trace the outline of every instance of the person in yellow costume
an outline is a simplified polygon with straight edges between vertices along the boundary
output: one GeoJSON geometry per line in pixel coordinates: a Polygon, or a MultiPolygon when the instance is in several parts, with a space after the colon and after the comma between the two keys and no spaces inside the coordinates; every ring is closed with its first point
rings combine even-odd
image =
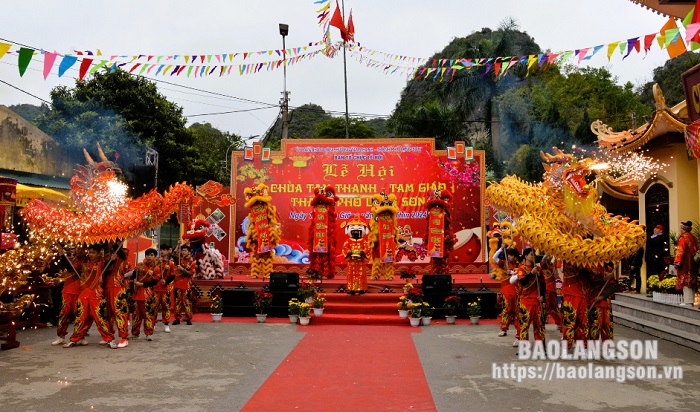
{"type": "Polygon", "coordinates": [[[272,272],[273,266],[274,249],[277,245],[281,237],[281,232],[280,225],[276,217],[276,207],[270,204],[271,200],[268,187],[264,184],[260,184],[254,187],[245,189],[244,194],[246,201],[245,206],[250,209],[248,216],[248,228],[246,238],[246,243],[247,247],[251,252],[251,271],[250,276],[254,278],[268,278],[272,272]]]}
{"type": "Polygon", "coordinates": [[[382,192],[371,197],[372,203],[371,211],[373,216],[370,222],[370,230],[368,238],[369,246],[372,251],[372,256],[371,261],[372,265],[371,276],[371,280],[377,280],[383,277],[387,280],[392,280],[394,276],[394,270],[395,256],[398,249],[399,231],[396,217],[399,210],[397,205],[398,203],[395,195],[382,192]]]}

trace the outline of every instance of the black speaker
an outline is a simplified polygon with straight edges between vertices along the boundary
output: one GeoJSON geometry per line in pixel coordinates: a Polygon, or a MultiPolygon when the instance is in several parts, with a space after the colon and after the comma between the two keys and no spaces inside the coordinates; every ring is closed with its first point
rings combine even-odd
{"type": "Polygon", "coordinates": [[[440,293],[451,292],[452,286],[452,279],[451,275],[447,274],[427,274],[422,276],[422,291],[425,293],[440,293]]]}
{"type": "Polygon", "coordinates": [[[131,196],[134,198],[141,196],[156,187],[156,170],[154,165],[132,165],[126,175],[129,186],[131,196]]]}
{"type": "Polygon", "coordinates": [[[274,272],[270,274],[270,291],[296,291],[298,287],[299,279],[298,273],[286,272],[274,272]]]}

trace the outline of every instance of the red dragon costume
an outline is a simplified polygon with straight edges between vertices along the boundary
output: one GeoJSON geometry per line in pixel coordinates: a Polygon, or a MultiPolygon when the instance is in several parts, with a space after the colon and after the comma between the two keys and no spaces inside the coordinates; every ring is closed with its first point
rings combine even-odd
{"type": "Polygon", "coordinates": [[[311,216],[311,223],[309,231],[309,251],[310,269],[321,274],[321,276],[329,279],[334,277],[335,273],[335,260],[336,240],[335,235],[336,219],[335,204],[339,199],[336,195],[336,190],[332,185],[324,186],[314,188],[314,197],[311,202],[312,209],[311,216]]]}
{"type": "Polygon", "coordinates": [[[395,257],[398,247],[399,231],[396,218],[398,211],[397,200],[394,194],[386,194],[382,192],[371,197],[372,203],[372,210],[373,217],[370,223],[369,244],[372,251],[372,266],[371,279],[378,280],[383,276],[386,280],[392,280],[394,276],[394,269],[395,257]]]}
{"type": "Polygon", "coordinates": [[[449,190],[444,189],[442,190],[435,190],[429,197],[426,203],[426,207],[428,211],[428,224],[424,241],[433,266],[433,273],[449,273],[448,264],[449,253],[453,250],[456,242],[456,237],[452,231],[451,220],[451,211],[453,196],[449,190]]]}

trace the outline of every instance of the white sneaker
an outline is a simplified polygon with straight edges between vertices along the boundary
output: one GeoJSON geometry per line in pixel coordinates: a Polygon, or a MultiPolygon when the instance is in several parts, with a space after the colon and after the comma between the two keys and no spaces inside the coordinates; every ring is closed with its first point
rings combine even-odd
{"type": "Polygon", "coordinates": [[[59,336],[56,340],[51,343],[52,346],[56,346],[61,345],[65,343],[65,338],[59,336]]]}
{"type": "Polygon", "coordinates": [[[512,346],[514,347],[518,347],[519,345],[519,341],[520,340],[516,339],[513,344],[512,346]]]}
{"type": "Polygon", "coordinates": [[[78,344],[77,345],[83,346],[87,346],[88,345],[88,341],[86,339],[82,339],[76,343],[78,344]]]}
{"type": "Polygon", "coordinates": [[[119,348],[123,348],[127,347],[129,343],[128,339],[121,339],[118,345],[116,346],[119,348]]]}
{"type": "Polygon", "coordinates": [[[507,331],[503,331],[499,332],[498,336],[501,337],[507,336],[507,331]]]}
{"type": "Polygon", "coordinates": [[[154,340],[153,335],[147,335],[147,341],[152,341],[154,340]]]}
{"type": "Polygon", "coordinates": [[[118,348],[118,344],[117,344],[116,340],[112,340],[108,342],[107,345],[109,348],[116,349],[118,348]]]}
{"type": "Polygon", "coordinates": [[[170,333],[171,331],[169,327],[169,325],[165,325],[164,332],[166,333],[170,333]]]}
{"type": "Polygon", "coordinates": [[[108,342],[104,340],[101,340],[98,344],[103,346],[107,344],[108,342]]]}

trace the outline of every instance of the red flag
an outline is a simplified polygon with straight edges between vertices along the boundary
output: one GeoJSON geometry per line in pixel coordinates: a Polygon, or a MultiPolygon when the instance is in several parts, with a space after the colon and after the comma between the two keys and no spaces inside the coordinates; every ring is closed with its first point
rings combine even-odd
{"type": "Polygon", "coordinates": [[[355,29],[352,17],[352,8],[349,15],[347,31],[348,31],[348,38],[350,42],[354,42],[355,29]]]}
{"type": "Polygon", "coordinates": [[[336,0],[336,8],[334,13],[330,21],[330,25],[336,27],[340,30],[341,37],[344,41],[348,42],[348,35],[340,9],[336,0]]]}

